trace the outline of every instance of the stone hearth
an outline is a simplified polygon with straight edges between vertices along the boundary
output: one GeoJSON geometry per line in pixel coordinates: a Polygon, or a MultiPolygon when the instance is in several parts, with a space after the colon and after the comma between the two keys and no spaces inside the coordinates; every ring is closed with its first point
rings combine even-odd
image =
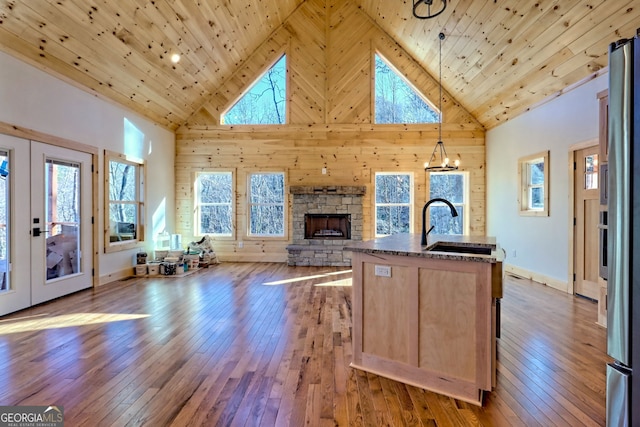
{"type": "Polygon", "coordinates": [[[299,186],[291,186],[289,192],[293,195],[292,214],[293,243],[287,247],[288,253],[288,266],[351,266],[351,253],[342,251],[345,244],[362,240],[363,224],[363,197],[367,188],[363,186],[333,186],[329,187],[299,186]],[[337,238],[330,236],[309,239],[305,238],[305,214],[324,214],[328,215],[345,214],[350,215],[350,239],[337,238]]]}

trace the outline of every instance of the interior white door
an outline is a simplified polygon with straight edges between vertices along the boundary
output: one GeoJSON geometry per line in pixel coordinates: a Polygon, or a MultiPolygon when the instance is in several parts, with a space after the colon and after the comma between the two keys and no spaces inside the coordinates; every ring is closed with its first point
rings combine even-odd
{"type": "Polygon", "coordinates": [[[30,251],[29,194],[30,179],[29,166],[30,141],[6,135],[0,134],[0,316],[5,314],[23,309],[31,305],[30,251]]]}
{"type": "Polygon", "coordinates": [[[88,288],[92,285],[92,207],[91,154],[36,142],[31,142],[31,244],[32,304],[36,304],[88,288]]]}

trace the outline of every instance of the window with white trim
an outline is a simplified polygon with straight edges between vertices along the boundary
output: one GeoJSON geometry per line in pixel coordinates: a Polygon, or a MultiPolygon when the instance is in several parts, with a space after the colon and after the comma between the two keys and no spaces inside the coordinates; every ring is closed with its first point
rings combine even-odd
{"type": "Polygon", "coordinates": [[[212,172],[197,172],[195,180],[195,199],[194,203],[195,213],[195,235],[209,235],[215,237],[232,237],[234,234],[234,202],[235,198],[234,191],[235,186],[233,172],[229,171],[214,171],[212,172]]]}
{"type": "Polygon", "coordinates": [[[137,246],[138,243],[144,241],[144,162],[124,155],[105,151],[106,175],[105,173],[107,206],[105,219],[106,227],[105,252],[122,250],[137,246]]]}
{"type": "Polygon", "coordinates": [[[261,173],[250,173],[248,176],[248,235],[258,237],[284,237],[286,228],[285,219],[286,206],[285,203],[285,174],[282,172],[265,172],[261,173]]]}
{"type": "Polygon", "coordinates": [[[429,199],[442,198],[453,204],[458,214],[458,217],[453,217],[449,208],[445,203],[439,202],[432,203],[429,208],[429,225],[434,227],[432,234],[453,235],[458,235],[469,234],[469,207],[468,172],[450,172],[431,172],[429,175],[429,199]]]}
{"type": "Polygon", "coordinates": [[[375,233],[376,237],[402,233],[409,233],[412,231],[413,193],[413,173],[383,172],[376,172],[375,177],[375,233]]]}

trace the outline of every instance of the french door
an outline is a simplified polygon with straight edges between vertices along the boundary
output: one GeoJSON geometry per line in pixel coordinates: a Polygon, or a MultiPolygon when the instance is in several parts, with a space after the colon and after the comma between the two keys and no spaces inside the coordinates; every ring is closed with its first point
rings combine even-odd
{"type": "Polygon", "coordinates": [[[0,200],[0,315],[26,308],[31,305],[30,237],[29,208],[30,202],[28,188],[30,184],[29,158],[30,148],[30,141],[0,134],[0,200]]]}
{"type": "MultiPolygon", "coordinates": [[[[7,173],[5,179],[5,193],[0,180],[0,269],[4,258],[7,272],[4,276],[4,288],[0,289],[0,315],[53,299],[92,286],[92,206],[91,155],[86,153],[32,141],[0,136],[0,161],[3,153],[7,154],[7,173]],[[5,235],[6,244],[2,239],[2,208],[6,206],[5,235]],[[3,242],[6,250],[2,251],[3,242]]],[[[0,162],[0,178],[4,173],[0,162]]]]}
{"type": "Polygon", "coordinates": [[[31,142],[31,226],[32,304],[36,304],[90,287],[92,283],[91,259],[92,233],[91,155],[89,154],[37,142],[31,142]]]}

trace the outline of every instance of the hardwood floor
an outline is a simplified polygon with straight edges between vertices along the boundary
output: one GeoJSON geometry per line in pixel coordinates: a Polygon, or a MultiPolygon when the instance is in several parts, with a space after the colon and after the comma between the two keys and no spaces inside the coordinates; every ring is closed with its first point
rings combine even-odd
{"type": "Polygon", "coordinates": [[[351,321],[350,270],[337,268],[291,267],[281,264],[222,264],[182,278],[133,278],[86,291],[0,318],[0,405],[59,405],[64,407],[66,426],[335,426],[460,426],[464,425],[501,426],[604,426],[605,396],[606,330],[596,325],[597,305],[521,279],[507,278],[502,303],[502,328],[498,346],[497,388],[486,396],[482,408],[350,368],[351,348],[351,321]]]}

